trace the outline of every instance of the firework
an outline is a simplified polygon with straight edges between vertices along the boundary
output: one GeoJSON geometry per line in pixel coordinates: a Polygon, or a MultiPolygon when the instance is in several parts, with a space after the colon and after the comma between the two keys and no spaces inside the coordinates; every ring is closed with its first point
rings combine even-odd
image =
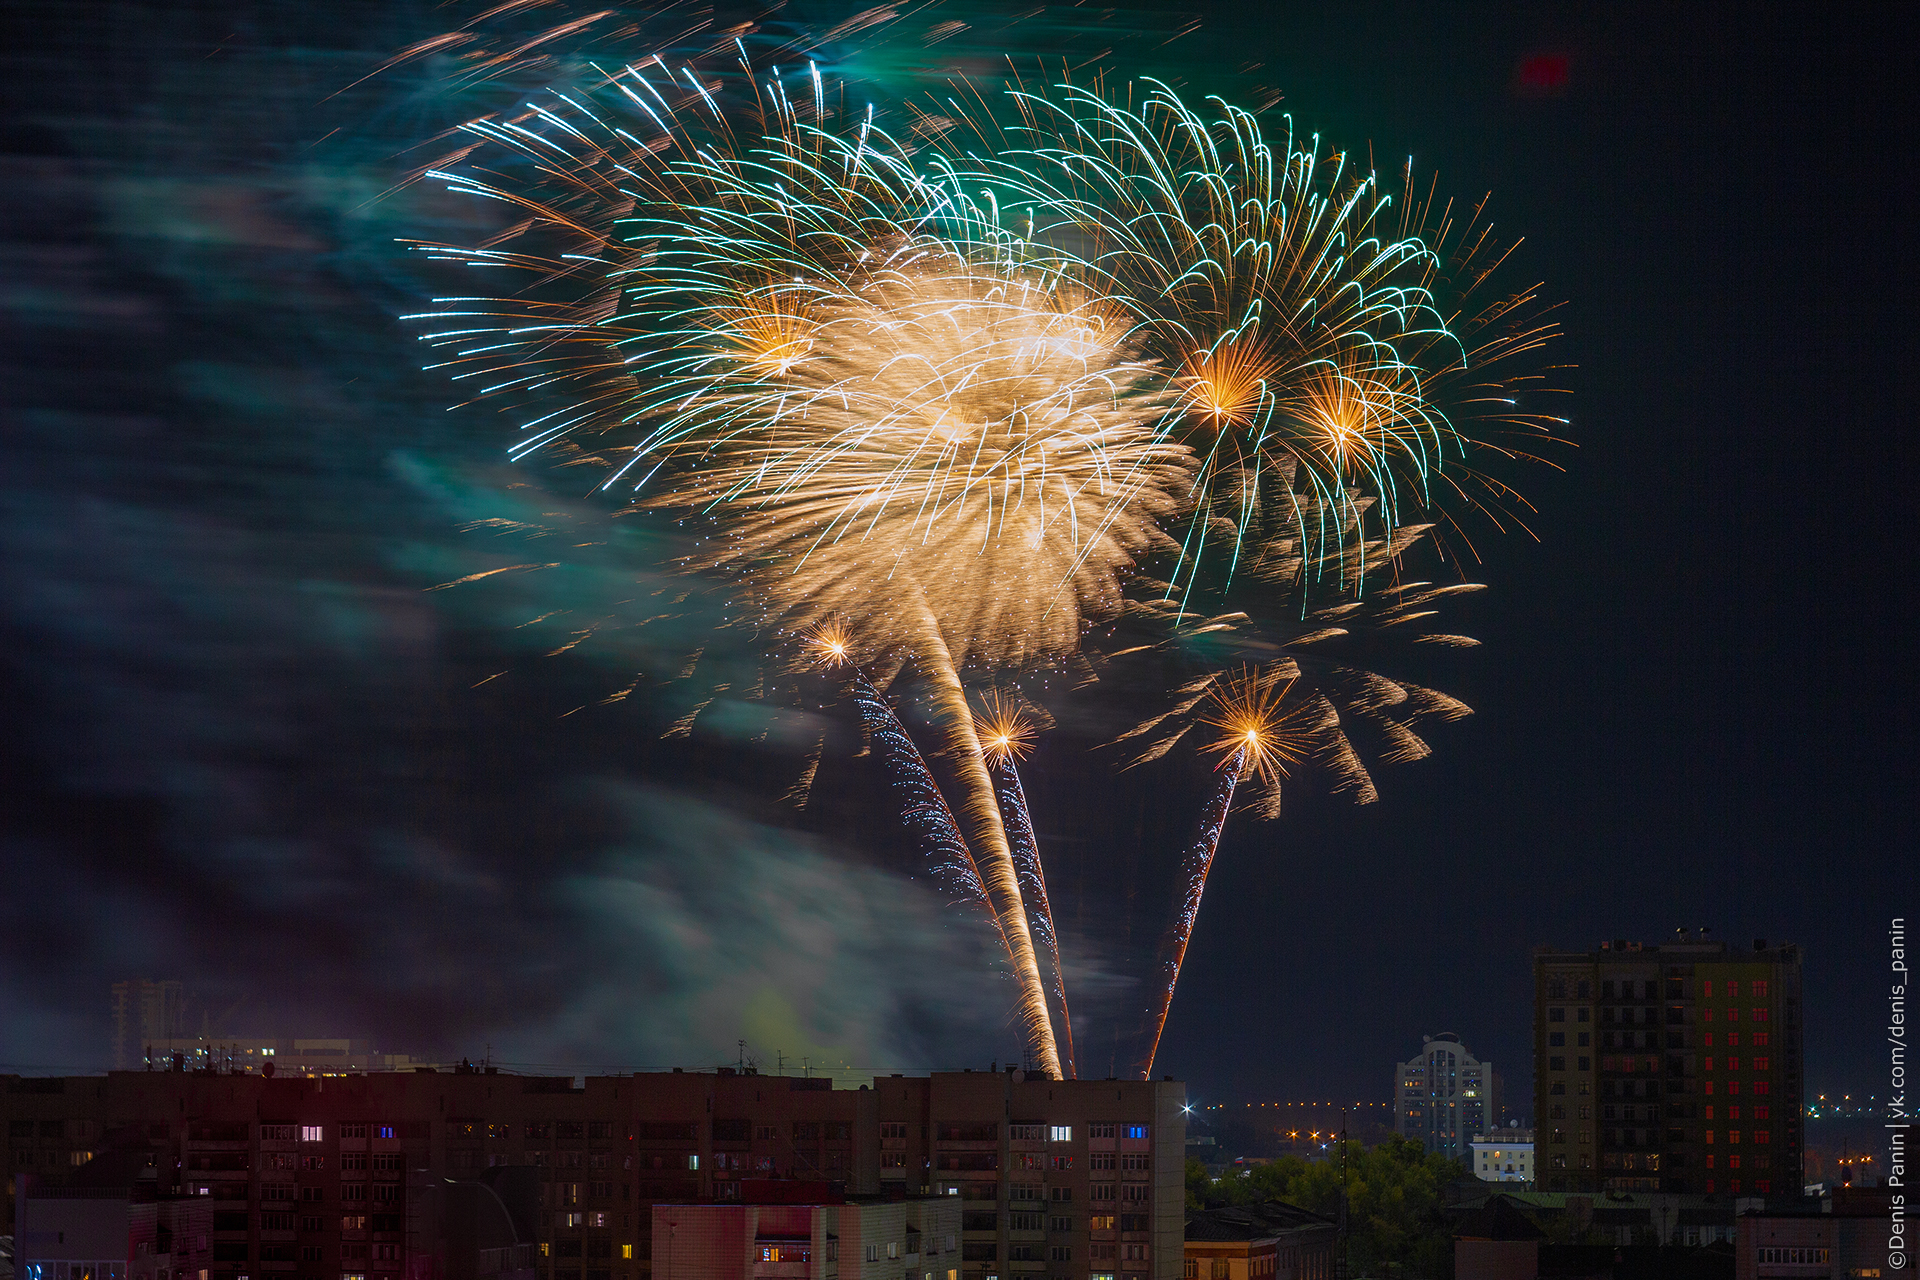
{"type": "Polygon", "coordinates": [[[1023,897],[1030,912],[1030,929],[1048,963],[1066,1079],[1077,1078],[1071,1014],[1067,999],[1059,939],[1030,811],[1016,764],[1031,747],[1033,727],[1015,704],[997,694],[989,696],[980,728],[1023,897]]]}
{"type": "Polygon", "coordinates": [[[1304,757],[1310,737],[1304,716],[1287,702],[1292,680],[1248,668],[1214,690],[1202,722],[1218,730],[1220,736],[1207,748],[1220,756],[1220,780],[1204,809],[1198,835],[1183,857],[1180,875],[1181,902],[1160,949],[1160,976],[1154,1005],[1147,1010],[1148,1041],[1140,1067],[1141,1079],[1149,1079],[1222,833],[1238,785],[1249,776],[1277,781],[1286,776],[1287,767],[1304,757]]]}
{"type": "MultiPolygon", "coordinates": [[[[867,732],[884,753],[900,800],[903,820],[919,836],[937,880],[957,902],[978,906],[999,931],[1001,926],[973,856],[920,753],[881,694],[861,672],[855,670],[852,683],[853,698],[867,732]]],[[[1002,931],[1000,936],[1003,947],[1008,943],[1002,931]]]]}
{"type": "Polygon", "coordinates": [[[433,248],[456,262],[535,271],[546,288],[516,301],[447,306],[459,326],[427,336],[453,350],[447,365],[492,393],[539,389],[566,402],[530,423],[518,451],[558,447],[610,470],[602,486],[633,484],[645,504],[693,515],[709,532],[695,565],[733,575],[762,625],[804,630],[832,617],[851,620],[850,652],[909,659],[931,689],[965,800],[960,808],[1024,990],[1023,1008],[1043,1069],[1060,1071],[1012,858],[959,673],[967,665],[1015,669],[1074,651],[1084,622],[1118,612],[1121,574],[1168,541],[1155,523],[1176,509],[1185,453],[1154,430],[1165,403],[1125,343],[1125,325],[1067,280],[1057,260],[1026,253],[954,184],[924,175],[868,115],[838,133],[819,74],[797,99],[782,80],[751,81],[753,129],[737,137],[729,109],[703,77],[655,63],[611,76],[599,97],[626,104],[618,115],[587,94],[562,97],[516,121],[475,123],[469,130],[532,166],[521,184],[469,170],[444,175],[456,189],[519,207],[542,234],[560,234],[566,251],[433,248]]]}
{"type": "Polygon", "coordinates": [[[1200,467],[1180,555],[1168,582],[1185,593],[1212,576],[1230,581],[1249,548],[1248,524],[1269,508],[1289,516],[1315,564],[1358,556],[1363,547],[1343,539],[1365,509],[1388,532],[1430,510],[1447,520],[1444,497],[1503,511],[1512,493],[1478,471],[1471,456],[1488,450],[1510,457],[1559,428],[1561,420],[1523,406],[1498,368],[1551,337],[1529,291],[1481,305],[1467,302],[1502,256],[1479,220],[1406,189],[1397,200],[1378,176],[1347,154],[1322,150],[1319,138],[1269,137],[1252,115],[1215,100],[1200,113],[1163,86],[1147,85],[1136,103],[1075,86],[1014,94],[1021,118],[1008,153],[976,157],[982,180],[998,183],[1007,204],[1033,219],[1035,239],[1077,246],[1086,281],[1137,319],[1140,350],[1167,372],[1174,401],[1164,429],[1192,448],[1200,467]]]}

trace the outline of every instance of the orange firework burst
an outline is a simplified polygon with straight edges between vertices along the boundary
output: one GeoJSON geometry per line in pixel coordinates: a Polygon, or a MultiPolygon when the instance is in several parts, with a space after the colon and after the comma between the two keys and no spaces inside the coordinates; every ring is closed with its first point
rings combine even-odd
{"type": "Polygon", "coordinates": [[[806,633],[803,643],[816,660],[830,666],[836,666],[851,660],[851,644],[849,632],[841,623],[829,621],[818,626],[806,633]]]}
{"type": "Polygon", "coordinates": [[[1256,335],[1237,335],[1189,356],[1185,366],[1191,371],[1180,380],[1184,391],[1183,403],[1190,413],[1222,433],[1249,426],[1273,398],[1270,386],[1280,371],[1279,364],[1256,335]]]}
{"type": "Polygon", "coordinates": [[[995,691],[986,695],[983,710],[977,720],[982,750],[991,763],[1022,760],[1031,749],[1035,731],[1029,719],[1017,703],[995,691]]]}
{"type": "Polygon", "coordinates": [[[1299,707],[1289,707],[1285,701],[1294,679],[1249,668],[1244,673],[1223,683],[1213,695],[1213,713],[1203,717],[1201,722],[1221,730],[1221,737],[1204,748],[1219,755],[1221,768],[1225,768],[1238,758],[1240,773],[1270,780],[1287,777],[1287,766],[1305,757],[1309,738],[1299,707]]]}

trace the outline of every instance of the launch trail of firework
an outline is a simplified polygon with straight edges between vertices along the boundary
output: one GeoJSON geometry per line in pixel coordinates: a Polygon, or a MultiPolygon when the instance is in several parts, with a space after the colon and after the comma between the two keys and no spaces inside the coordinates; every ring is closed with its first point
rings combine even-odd
{"type": "Polygon", "coordinates": [[[1201,718],[1221,733],[1206,749],[1221,757],[1221,780],[1204,811],[1200,831],[1182,862],[1181,906],[1161,946],[1161,982],[1155,1005],[1149,1012],[1151,1039],[1140,1067],[1142,1079],[1149,1079],[1222,833],[1239,784],[1248,776],[1271,782],[1286,776],[1286,766],[1304,756],[1311,733],[1304,707],[1286,705],[1293,678],[1277,669],[1246,668],[1212,694],[1213,712],[1201,718]]]}
{"type": "Polygon", "coordinates": [[[1018,712],[994,697],[980,726],[1022,893],[1029,910],[1031,930],[1049,960],[1065,1078],[1078,1078],[1071,1015],[1066,994],[1059,940],[1029,808],[1016,763],[1028,745],[1032,731],[1018,712]]]}
{"type": "Polygon", "coordinates": [[[936,880],[955,901],[978,906],[992,922],[1004,948],[1012,952],[970,850],[921,755],[888,703],[861,670],[853,669],[852,694],[865,730],[881,750],[900,801],[903,819],[920,839],[936,880]]]}
{"type": "Polygon", "coordinates": [[[1203,812],[1199,834],[1186,853],[1181,872],[1183,893],[1181,906],[1161,947],[1160,965],[1161,979],[1154,1006],[1148,1011],[1151,1038],[1140,1067],[1141,1079],[1151,1080],[1154,1063],[1219,841],[1248,753],[1244,747],[1233,754],[1222,771],[1221,781],[1203,812]]]}

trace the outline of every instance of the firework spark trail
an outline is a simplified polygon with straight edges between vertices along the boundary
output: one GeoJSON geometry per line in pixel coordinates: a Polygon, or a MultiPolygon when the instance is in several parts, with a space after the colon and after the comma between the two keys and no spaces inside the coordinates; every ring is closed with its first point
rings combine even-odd
{"type": "Polygon", "coordinates": [[[999,752],[992,755],[1000,807],[1004,817],[1016,869],[1031,918],[1031,931],[1049,957],[1065,1073],[1064,1079],[1078,1078],[1071,1017],[1067,999],[1059,943],[1042,864],[1024,790],[1011,752],[999,752]]]}
{"type": "Polygon", "coordinates": [[[933,687],[936,705],[944,714],[953,765],[966,791],[965,811],[977,847],[985,849],[986,861],[983,878],[989,901],[1022,988],[1021,1011],[1041,1069],[1057,1079],[1062,1077],[1062,1067],[1015,866],[970,704],[937,623],[923,598],[920,602],[922,647],[914,649],[921,671],[933,687]]]}
{"type": "Polygon", "coordinates": [[[1246,764],[1248,748],[1242,747],[1234,752],[1223,768],[1221,780],[1203,813],[1199,834],[1186,853],[1182,867],[1183,895],[1181,907],[1161,947],[1161,982],[1155,1006],[1148,1011],[1152,1038],[1140,1068],[1142,1080],[1151,1080],[1153,1065],[1197,916],[1208,877],[1237,786],[1246,764]]]}
{"type": "Polygon", "coordinates": [[[863,724],[872,739],[882,745],[907,825],[919,835],[937,880],[959,901],[976,904],[994,924],[1004,946],[1007,941],[972,854],[919,751],[884,698],[861,671],[855,669],[852,690],[863,724]]]}

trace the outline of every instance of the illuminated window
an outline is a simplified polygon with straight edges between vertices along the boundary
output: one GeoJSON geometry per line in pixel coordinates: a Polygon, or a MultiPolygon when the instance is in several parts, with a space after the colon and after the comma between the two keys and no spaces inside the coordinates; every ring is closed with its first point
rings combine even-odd
{"type": "Polygon", "coordinates": [[[1756,1072],[1764,1072],[1770,1070],[1770,1058],[1756,1056],[1751,1061],[1751,1069],[1756,1072]]]}
{"type": "Polygon", "coordinates": [[[1150,1136],[1149,1132],[1150,1126],[1142,1124],[1130,1124],[1125,1127],[1125,1138],[1136,1140],[1145,1140],[1150,1136]]]}
{"type": "Polygon", "coordinates": [[[1769,980],[1754,980],[1751,984],[1751,995],[1756,998],[1765,998],[1768,994],[1769,980]]]}
{"type": "MultiPolygon", "coordinates": [[[[806,1263],[810,1261],[811,1251],[810,1244],[798,1242],[762,1243],[760,1251],[760,1261],[772,1263],[786,1262],[793,1263],[806,1263]]],[[[874,1246],[868,1246],[869,1261],[873,1261],[874,1246]]]]}
{"type": "Polygon", "coordinates": [[[323,1127],[315,1125],[301,1127],[300,1140],[304,1142],[319,1142],[323,1140],[323,1127]]]}
{"type": "Polygon", "coordinates": [[[1056,1125],[1050,1127],[1050,1142],[1071,1142],[1073,1135],[1071,1126],[1056,1125]]]}

